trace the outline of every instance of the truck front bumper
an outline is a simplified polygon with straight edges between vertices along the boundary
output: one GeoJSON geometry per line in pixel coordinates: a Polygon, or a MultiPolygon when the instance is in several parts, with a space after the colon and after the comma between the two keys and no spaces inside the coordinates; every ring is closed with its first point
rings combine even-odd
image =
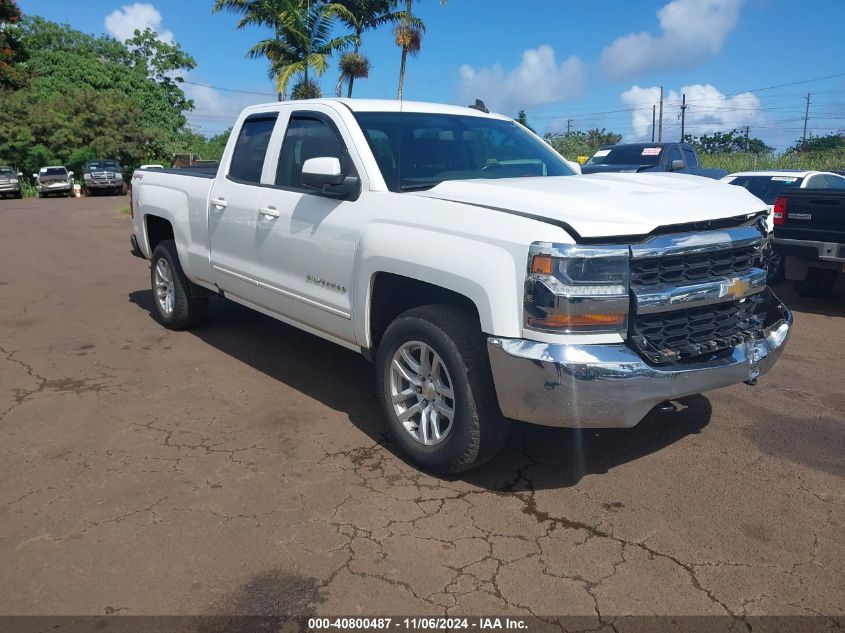
{"type": "Polygon", "coordinates": [[[522,339],[488,338],[488,348],[493,376],[500,407],[506,417],[542,425],[560,427],[628,428],[636,425],[657,403],[752,380],[766,373],[778,359],[788,339],[792,323],[792,314],[784,308],[785,318],[763,331],[763,337],[733,348],[728,355],[699,363],[662,368],[647,364],[638,354],[624,344],[598,345],[549,344],[522,339]]]}

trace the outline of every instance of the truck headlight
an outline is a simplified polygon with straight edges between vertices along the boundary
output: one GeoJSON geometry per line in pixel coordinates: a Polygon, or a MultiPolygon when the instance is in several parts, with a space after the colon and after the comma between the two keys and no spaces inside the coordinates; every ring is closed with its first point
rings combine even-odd
{"type": "Polygon", "coordinates": [[[9,181],[10,184],[15,185],[19,183],[19,180],[15,178],[11,178],[9,181]]]}
{"type": "Polygon", "coordinates": [[[84,180],[87,181],[88,181],[92,180],[92,175],[89,173],[85,173],[84,176],[84,180]]]}
{"type": "Polygon", "coordinates": [[[536,242],[530,249],[525,291],[525,327],[534,330],[555,333],[601,333],[614,332],[625,336],[629,307],[628,283],[629,261],[627,248],[615,245],[605,246],[562,245],[536,242]]]}
{"type": "Polygon", "coordinates": [[[123,180],[123,175],[120,173],[116,173],[114,176],[116,180],[123,180]]]}

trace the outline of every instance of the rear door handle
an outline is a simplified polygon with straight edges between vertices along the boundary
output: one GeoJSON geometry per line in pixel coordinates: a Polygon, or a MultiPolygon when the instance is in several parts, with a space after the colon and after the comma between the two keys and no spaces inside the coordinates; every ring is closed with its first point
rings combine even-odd
{"type": "Polygon", "coordinates": [[[281,215],[275,207],[269,206],[267,207],[263,207],[259,208],[259,213],[266,217],[273,218],[277,218],[281,215]]]}
{"type": "Polygon", "coordinates": [[[217,207],[220,209],[226,208],[228,204],[226,199],[221,197],[222,198],[211,199],[210,202],[213,206],[217,207]]]}

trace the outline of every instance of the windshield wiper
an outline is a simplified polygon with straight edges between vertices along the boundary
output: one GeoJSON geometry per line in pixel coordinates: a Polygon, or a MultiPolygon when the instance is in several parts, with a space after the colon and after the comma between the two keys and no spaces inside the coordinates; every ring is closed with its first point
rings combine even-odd
{"type": "Polygon", "coordinates": [[[403,185],[399,187],[400,191],[407,191],[422,190],[431,188],[441,184],[442,181],[438,181],[436,182],[418,183],[403,185]]]}

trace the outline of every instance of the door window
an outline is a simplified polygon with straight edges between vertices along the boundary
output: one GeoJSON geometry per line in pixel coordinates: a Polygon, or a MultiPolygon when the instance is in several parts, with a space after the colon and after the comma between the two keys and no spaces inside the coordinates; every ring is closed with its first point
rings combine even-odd
{"type": "Polygon", "coordinates": [[[827,178],[823,175],[815,175],[810,178],[807,183],[806,188],[809,189],[824,189],[828,187],[827,178]]]}
{"type": "Polygon", "coordinates": [[[252,115],[245,120],[238,137],[233,153],[228,175],[231,179],[248,184],[259,184],[270,139],[276,120],[276,116],[273,112],[268,114],[252,115]]]}
{"type": "Polygon", "coordinates": [[[826,177],[828,184],[829,188],[838,189],[845,189],[845,178],[840,176],[828,174],[826,177]]]}
{"type": "Polygon", "coordinates": [[[673,147],[670,152],[667,158],[666,169],[672,170],[672,164],[674,160],[682,160],[681,152],[677,147],[673,147]]]}
{"type": "Polygon", "coordinates": [[[695,154],[693,150],[685,147],[683,150],[686,161],[688,167],[694,167],[698,165],[697,159],[695,154]]]}
{"type": "Polygon", "coordinates": [[[350,174],[353,170],[346,147],[335,128],[322,118],[293,115],[290,120],[281,149],[275,181],[276,186],[294,189],[306,189],[302,183],[302,170],[305,160],[320,157],[334,157],[339,159],[342,173],[350,174]]]}

